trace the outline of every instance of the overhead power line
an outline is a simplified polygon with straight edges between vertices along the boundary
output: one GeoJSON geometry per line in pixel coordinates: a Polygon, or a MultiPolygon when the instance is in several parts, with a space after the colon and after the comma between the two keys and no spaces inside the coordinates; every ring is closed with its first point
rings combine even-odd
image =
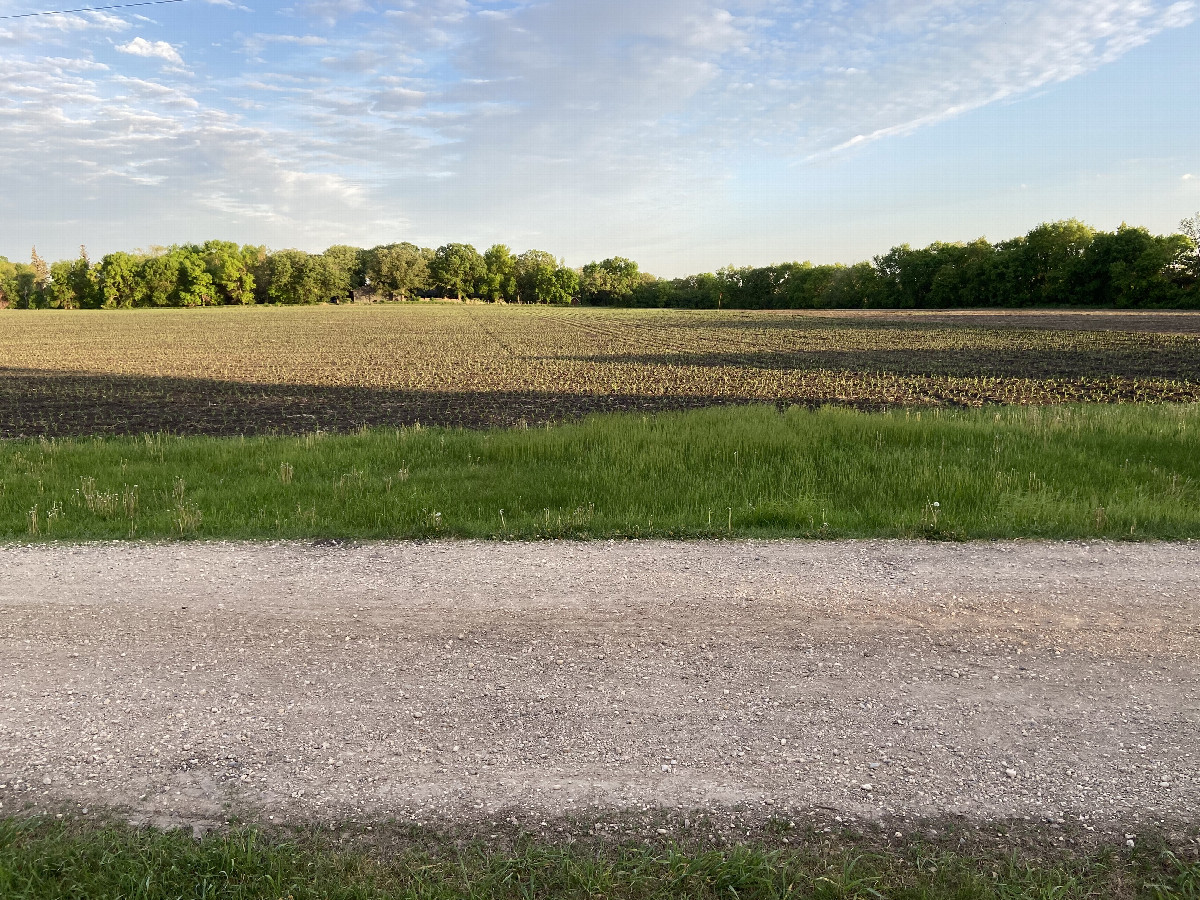
{"type": "Polygon", "coordinates": [[[107,6],[62,10],[42,11],[11,15],[0,16],[0,20],[17,19],[29,17],[66,14],[97,11],[101,11],[184,2],[186,0],[142,0],[142,2],[127,3],[107,6]]]}

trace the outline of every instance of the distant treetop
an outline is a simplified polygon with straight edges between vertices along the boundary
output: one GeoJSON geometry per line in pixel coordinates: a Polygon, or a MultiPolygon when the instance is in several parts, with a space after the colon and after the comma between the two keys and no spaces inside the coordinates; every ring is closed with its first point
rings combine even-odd
{"type": "Polygon", "coordinates": [[[281,304],[445,298],[491,302],[656,307],[780,309],[829,308],[931,308],[1069,306],[1140,308],[1200,308],[1200,215],[1182,220],[1178,233],[1162,236],[1124,224],[1114,232],[1098,231],[1077,220],[1041,224],[1024,236],[999,242],[935,243],[919,249],[903,244],[869,261],[847,266],[792,262],[758,267],[732,268],[667,280],[644,273],[633,260],[615,256],[574,270],[545,250],[528,250],[518,255],[500,243],[481,253],[469,244],[451,243],[430,250],[405,241],[363,249],[339,244],[319,254],[218,241],[111,253],[94,263],[83,246],[77,259],[47,264],[33,248],[28,265],[0,258],[0,308],[87,308],[180,307],[260,303],[281,304]]]}

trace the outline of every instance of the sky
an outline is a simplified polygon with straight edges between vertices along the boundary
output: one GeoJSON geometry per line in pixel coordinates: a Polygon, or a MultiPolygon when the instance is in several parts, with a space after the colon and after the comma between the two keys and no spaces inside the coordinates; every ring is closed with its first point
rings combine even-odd
{"type": "MultiPolygon", "coordinates": [[[[406,240],[428,247],[454,241],[548,250],[573,265],[620,254],[661,276],[791,260],[853,263],[901,243],[1010,238],[1042,222],[1075,217],[1109,230],[1124,221],[1167,234],[1200,205],[1200,0],[482,0],[183,0],[162,5],[0,20],[0,256],[27,261],[32,244],[49,260],[107,252],[214,238],[316,251],[340,242],[363,246],[406,240]]],[[[120,1],[0,0],[0,16],[120,1]]]]}

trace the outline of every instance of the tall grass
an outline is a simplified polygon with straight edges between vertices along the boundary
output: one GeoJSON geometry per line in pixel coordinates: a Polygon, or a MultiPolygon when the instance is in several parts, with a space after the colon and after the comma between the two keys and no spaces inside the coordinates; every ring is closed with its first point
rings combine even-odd
{"type": "Polygon", "coordinates": [[[496,430],[382,429],[341,436],[219,438],[162,436],[0,442],[0,537],[10,540],[159,538],[612,537],[850,537],[1183,539],[1200,537],[1200,405],[1119,405],[864,413],[839,409],[724,408],[672,414],[599,416],[551,428],[496,430]]]}
{"type": "Polygon", "coordinates": [[[1124,852],[1095,852],[1051,861],[993,850],[975,853],[941,851],[916,844],[859,848],[846,841],[810,841],[792,850],[747,846],[721,849],[521,843],[512,850],[456,849],[446,843],[434,852],[401,846],[387,853],[335,849],[330,841],[270,839],[251,830],[209,835],[199,842],[186,833],[120,827],[92,828],[0,819],[0,895],[9,900],[221,898],[225,900],[367,900],[371,898],[644,898],[829,898],[904,898],[914,900],[1012,900],[1018,898],[1192,900],[1200,895],[1200,866],[1161,848],[1124,852]]]}

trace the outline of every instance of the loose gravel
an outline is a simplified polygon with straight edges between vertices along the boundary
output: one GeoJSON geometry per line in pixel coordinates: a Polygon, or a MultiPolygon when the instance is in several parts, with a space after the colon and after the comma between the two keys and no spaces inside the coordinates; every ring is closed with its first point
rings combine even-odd
{"type": "Polygon", "coordinates": [[[975,820],[1024,819],[1086,828],[1193,819],[1200,806],[1200,544],[824,542],[465,543],[266,543],[112,544],[0,547],[0,815],[50,808],[117,810],[150,822],[422,820],[502,816],[510,822],[611,810],[739,809],[764,818],[815,809],[862,818],[965,816],[975,820]]]}

